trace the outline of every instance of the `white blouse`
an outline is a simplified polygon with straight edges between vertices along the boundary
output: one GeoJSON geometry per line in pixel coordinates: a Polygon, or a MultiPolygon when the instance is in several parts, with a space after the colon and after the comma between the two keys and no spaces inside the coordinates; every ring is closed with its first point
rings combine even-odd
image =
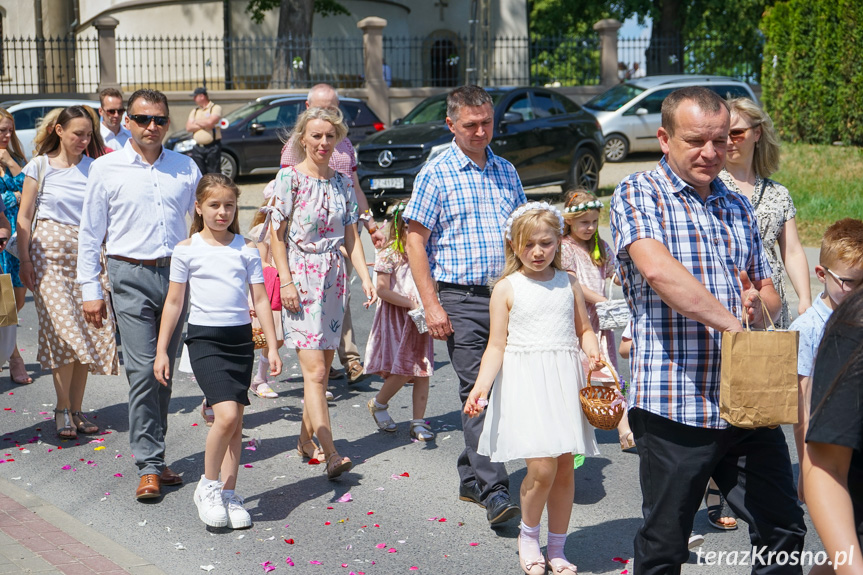
{"type": "MultiPolygon", "coordinates": [[[[37,220],[48,220],[69,225],[79,226],[83,209],[89,171],[93,159],[87,156],[83,156],[80,162],[74,166],[62,169],[53,167],[48,163],[44,180],[44,185],[38,208],[37,220]]],[[[37,156],[30,161],[23,169],[25,175],[39,182],[39,166],[44,160],[37,156]]]]}

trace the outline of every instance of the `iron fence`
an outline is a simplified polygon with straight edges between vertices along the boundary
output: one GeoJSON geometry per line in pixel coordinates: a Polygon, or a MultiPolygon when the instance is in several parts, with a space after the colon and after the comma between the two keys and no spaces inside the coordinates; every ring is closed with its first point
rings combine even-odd
{"type": "Polygon", "coordinates": [[[99,82],[99,64],[98,41],[96,37],[81,37],[72,36],[48,38],[3,38],[0,44],[0,93],[13,94],[87,93],[97,91],[99,82]]]}
{"type": "Polygon", "coordinates": [[[684,39],[678,36],[646,38],[618,38],[618,58],[631,72],[633,63],[639,63],[639,68],[644,68],[647,75],[666,74],[707,74],[727,76],[752,83],[760,83],[763,45],[763,40],[748,44],[733,44],[726,41],[708,37],[684,39]]]}

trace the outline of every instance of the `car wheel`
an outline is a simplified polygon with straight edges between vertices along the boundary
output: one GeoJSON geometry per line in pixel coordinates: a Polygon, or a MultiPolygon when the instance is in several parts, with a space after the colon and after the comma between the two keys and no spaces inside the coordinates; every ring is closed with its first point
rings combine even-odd
{"type": "Polygon", "coordinates": [[[588,148],[580,148],[576,152],[570,171],[570,176],[566,186],[569,188],[582,188],[591,192],[596,192],[599,180],[600,164],[599,160],[593,151],[588,148]]]}
{"type": "Polygon", "coordinates": [[[220,165],[220,170],[223,175],[232,179],[233,181],[238,175],[237,161],[230,154],[223,151],[221,152],[220,165]]]}
{"type": "Polygon", "coordinates": [[[628,154],[628,141],[622,134],[612,134],[606,138],[604,150],[605,158],[610,162],[620,162],[624,160],[628,154]]]}

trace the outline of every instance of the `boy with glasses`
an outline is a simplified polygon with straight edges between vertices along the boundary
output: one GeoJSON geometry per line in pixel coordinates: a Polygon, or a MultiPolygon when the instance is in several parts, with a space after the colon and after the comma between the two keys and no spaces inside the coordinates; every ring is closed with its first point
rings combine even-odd
{"type": "MultiPolygon", "coordinates": [[[[824,287],[824,292],[815,300],[810,308],[790,325],[789,330],[799,331],[798,364],[798,423],[793,426],[799,461],[804,460],[804,435],[807,428],[810,410],[811,378],[817,354],[826,324],[833,311],[849,294],[863,284],[863,220],[845,218],[834,223],[826,231],[822,240],[819,263],[815,268],[815,274],[824,287]]],[[[798,497],[803,501],[803,477],[801,473],[798,478],[798,497]]]]}
{"type": "Polygon", "coordinates": [[[99,114],[101,118],[100,127],[101,135],[107,149],[114,151],[121,149],[131,136],[131,132],[122,125],[125,111],[121,92],[114,88],[105,88],[100,93],[100,103],[99,114]]]}

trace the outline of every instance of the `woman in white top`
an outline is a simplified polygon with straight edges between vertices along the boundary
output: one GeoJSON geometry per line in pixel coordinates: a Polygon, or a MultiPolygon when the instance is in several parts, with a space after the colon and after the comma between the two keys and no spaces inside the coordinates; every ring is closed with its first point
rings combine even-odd
{"type": "MultiPolygon", "coordinates": [[[[61,112],[53,129],[37,151],[38,155],[26,165],[22,199],[17,221],[18,229],[21,280],[33,293],[39,321],[39,341],[38,358],[42,368],[52,370],[57,398],[55,413],[58,434],[61,439],[75,439],[78,433],[90,434],[99,432],[99,427],[87,420],[81,410],[88,373],[117,375],[118,368],[113,311],[109,308],[102,328],[95,328],[86,322],[83,315],[81,290],[76,280],[78,234],[89,169],[93,159],[105,153],[100,136],[92,116],[81,106],[72,106],[61,112]],[[31,222],[35,216],[37,223],[31,239],[31,222]],[[43,174],[42,189],[38,190],[40,174],[43,174]]],[[[103,264],[102,289],[107,289],[107,278],[103,264]]]]}

